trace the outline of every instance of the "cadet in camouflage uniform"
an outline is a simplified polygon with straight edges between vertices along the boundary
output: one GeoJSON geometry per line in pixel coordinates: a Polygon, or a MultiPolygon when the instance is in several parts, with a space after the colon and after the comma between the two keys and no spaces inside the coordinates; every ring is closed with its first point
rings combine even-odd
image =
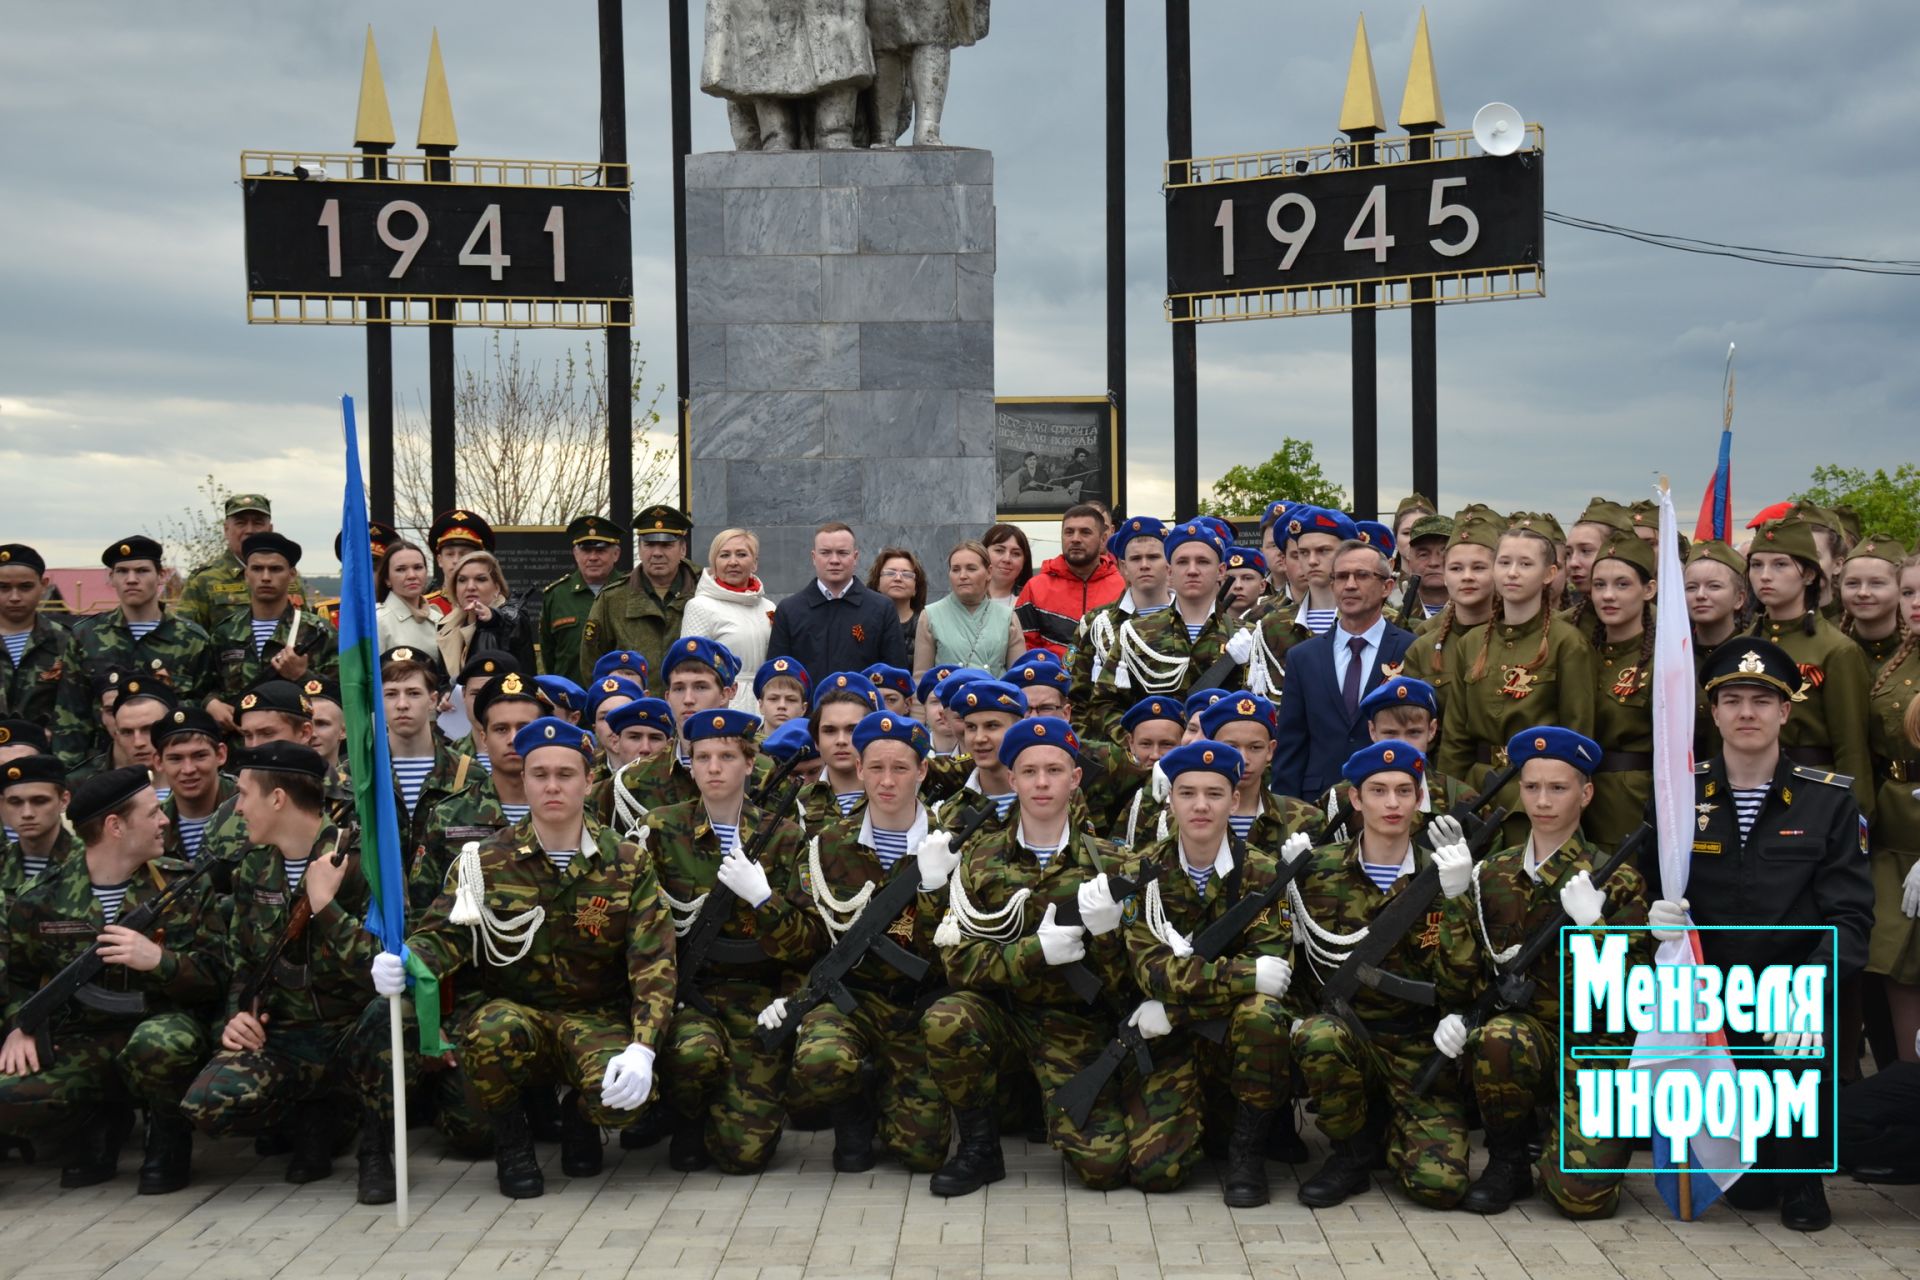
{"type": "Polygon", "coordinates": [[[1291,976],[1292,940],[1283,900],[1267,907],[1217,958],[1195,957],[1192,942],[1247,894],[1258,894],[1274,882],[1282,865],[1275,851],[1299,857],[1310,843],[1303,835],[1278,846],[1254,846],[1235,834],[1228,820],[1246,765],[1240,753],[1226,743],[1203,739],[1172,750],[1160,763],[1171,785],[1170,805],[1179,824],[1176,836],[1149,844],[1130,864],[1136,879],[1147,880],[1140,902],[1127,905],[1125,943],[1134,980],[1146,998],[1128,1020],[1151,1044],[1154,1069],[1138,1087],[1145,1124],[1129,1117],[1129,1163],[1136,1185],[1178,1186],[1199,1160],[1204,1098],[1234,1105],[1205,1107],[1207,1131],[1231,1133],[1226,1142],[1225,1201],[1231,1207],[1253,1207],[1269,1201],[1264,1152],[1270,1126],[1280,1110],[1289,1109],[1287,1043],[1291,1018],[1283,1001],[1291,976]],[[1215,1041],[1194,1030],[1199,1023],[1223,1022],[1224,1038],[1215,1041]]]}
{"type": "Polygon", "coordinates": [[[681,731],[692,752],[692,770],[701,798],[653,810],[646,819],[647,845],[679,934],[699,928],[700,912],[720,904],[710,898],[722,886],[731,893],[730,909],[705,973],[688,973],[689,956],[680,952],[680,1006],[674,1016],[663,1086],[676,1118],[668,1162],[682,1172],[703,1167],[709,1158],[725,1173],[758,1173],[771,1159],[782,1131],[788,1070],[787,1049],[765,1050],[754,1038],[757,1016],[824,947],[826,930],[808,907],[802,880],[803,834],[782,809],[756,811],[745,796],[756,754],[752,739],[759,717],[721,707],[681,719],[681,731]],[[753,862],[744,855],[770,823],[775,827],[753,862]]]}
{"type": "MultiPolygon", "coordinates": [[[[1478,865],[1442,867],[1443,908],[1438,940],[1437,997],[1440,1008],[1457,1010],[1471,1005],[1501,972],[1497,956],[1566,916],[1578,926],[1636,927],[1647,924],[1647,885],[1631,861],[1614,870],[1603,887],[1592,884],[1591,873],[1612,851],[1586,841],[1578,830],[1593,793],[1592,773],[1603,755],[1597,742],[1561,728],[1544,726],[1518,733],[1507,745],[1509,759],[1521,764],[1521,788],[1531,825],[1526,844],[1497,851],[1478,865]]],[[[1505,1008],[1473,1029],[1455,1011],[1444,1015],[1433,1036],[1438,1051],[1464,1062],[1486,1131],[1489,1164],[1461,1201],[1462,1209],[1497,1214],[1534,1190],[1528,1171],[1528,1145],[1535,1135],[1536,1106],[1559,1111],[1539,1163],[1542,1186],[1559,1211],[1573,1219],[1609,1218],[1618,1204],[1620,1173],[1561,1172],[1561,1165],[1619,1170],[1631,1162],[1632,1140],[1587,1138],[1580,1132],[1575,1073],[1584,1062],[1559,1043],[1563,941],[1544,953],[1528,972],[1534,993],[1524,1008],[1505,1008]]],[[[1653,963],[1652,937],[1643,929],[1628,934],[1627,966],[1653,963]]],[[[1631,1039],[1596,1028],[1579,1045],[1631,1052],[1631,1039]]]]}
{"type": "MultiPolygon", "coordinates": [[[[15,836],[0,854],[0,912],[50,867],[78,853],[81,843],[63,821],[69,798],[66,770],[58,758],[29,748],[25,753],[13,752],[0,761],[0,817],[15,836]]],[[[0,914],[0,980],[4,980],[6,969],[6,931],[0,914]]],[[[15,740],[10,730],[0,727],[10,743],[15,740]]]]}
{"type": "MultiPolygon", "coordinates": [[[[1291,1049],[1334,1151],[1319,1171],[1299,1187],[1299,1201],[1313,1208],[1331,1207],[1367,1187],[1384,1133],[1386,1163],[1403,1191],[1428,1208],[1452,1208],[1467,1190],[1467,1142],[1465,1108],[1458,1081],[1445,1076],[1426,1097],[1414,1098],[1409,1085],[1432,1049],[1433,1011],[1362,985],[1351,1000],[1358,1027],[1328,1012],[1309,1013],[1293,1030],[1291,1049]]],[[[1405,890],[1433,855],[1411,842],[1425,757],[1408,743],[1388,739],[1353,754],[1344,768],[1362,830],[1358,840],[1316,848],[1292,888],[1295,930],[1306,950],[1300,1007],[1316,1008],[1321,982],[1335,971],[1370,922],[1405,890]]],[[[1436,908],[1398,940],[1379,967],[1412,982],[1428,979],[1434,963],[1441,912],[1436,908]]],[[[1457,829],[1444,817],[1435,824],[1449,846],[1456,842],[1457,829]]]]}
{"type": "MultiPolygon", "coordinates": [[[[1149,767],[1139,764],[1124,747],[1107,741],[1090,741],[1082,735],[1080,759],[1084,780],[1077,796],[1096,831],[1107,831],[1121,816],[1128,798],[1147,780],[1149,767]]],[[[1009,667],[1004,679],[1023,692],[1028,717],[1048,715],[1070,718],[1068,695],[1072,679],[1061,665],[1045,651],[1033,651],[1009,667]]]]}
{"type": "Polygon", "coordinates": [[[173,686],[181,701],[198,704],[212,691],[212,647],[207,631],[175,610],[170,612],[159,598],[163,552],[159,543],[143,535],[130,535],[107,547],[101,557],[120,603],[113,610],[77,619],[72,629],[78,660],[65,674],[60,692],[56,736],[75,757],[92,754],[107,745],[93,708],[91,678],[113,666],[164,680],[173,686]]]}
{"type": "Polygon", "coordinates": [[[816,834],[843,819],[858,815],[866,803],[860,779],[860,752],[854,740],[855,729],[867,714],[885,709],[877,690],[857,672],[834,672],[817,684],[809,720],[810,734],[824,765],[819,779],[803,786],[796,800],[794,815],[807,834],[816,834]]]}
{"type": "MultiPolygon", "coordinates": [[[[913,1172],[932,1172],[945,1160],[950,1136],[949,1108],[929,1076],[917,1005],[923,991],[938,988],[938,954],[932,939],[944,907],[944,873],[954,862],[944,833],[929,833],[930,814],[919,798],[929,740],[923,724],[895,713],[875,711],[862,718],[854,732],[866,802],[859,813],[831,823],[810,839],[803,881],[806,897],[833,939],[859,921],[866,886],[883,887],[902,856],[926,857],[918,870],[922,892],[886,931],[892,942],[931,961],[927,978],[916,984],[870,953],[845,980],[858,1005],[845,1012],[826,1000],[807,1012],[794,1035],[792,1092],[797,1108],[830,1110],[835,1130],[833,1165],[837,1171],[855,1173],[873,1168],[876,1127],[884,1149],[913,1172]]],[[[788,1016],[784,997],[762,1011],[761,1025],[778,1027],[788,1016]]]]}
{"type": "Polygon", "coordinates": [[[1106,742],[1116,740],[1123,713],[1144,694],[1184,697],[1226,653],[1226,643],[1235,630],[1232,619],[1216,609],[1224,572],[1225,544],[1209,526],[1194,520],[1170,529],[1164,543],[1171,571],[1175,602],[1170,608],[1119,626],[1112,659],[1095,680],[1085,716],[1089,735],[1106,742]]]}
{"type": "Polygon", "coordinates": [[[1006,734],[1026,713],[1025,697],[1018,689],[1002,681],[977,679],[946,686],[948,716],[959,719],[969,768],[960,788],[935,808],[935,825],[949,829],[958,821],[960,813],[984,801],[994,804],[996,814],[978,829],[975,839],[1002,827],[1016,803],[1010,772],[1002,761],[999,750],[1006,734]]]}
{"type": "Polygon", "coordinates": [[[590,672],[603,654],[616,649],[633,649],[644,655],[658,682],[652,690],[659,693],[667,676],[662,662],[670,645],[679,637],[686,602],[692,598],[699,582],[699,567],[685,558],[692,525],[687,515],[665,504],[656,504],[635,514],[639,563],[626,580],[607,587],[594,602],[580,640],[580,670],[590,672]]]}
{"type": "MultiPolygon", "coordinates": [[[[57,731],[57,711],[63,680],[78,664],[78,655],[69,630],[39,610],[47,589],[44,558],[33,548],[20,544],[0,545],[0,641],[0,715],[28,720],[50,733],[57,731]]],[[[81,758],[64,756],[71,767],[81,758]]]]}
{"type": "Polygon", "coordinates": [[[292,604],[284,588],[300,558],[300,546],[275,533],[251,534],[244,546],[244,559],[248,567],[248,606],[230,612],[213,628],[212,639],[217,667],[215,690],[218,696],[208,699],[207,710],[224,722],[232,719],[232,702],[263,678],[280,678],[299,684],[311,675],[331,680],[337,675],[337,646],[334,631],[321,615],[292,604]],[[271,633],[264,642],[256,640],[255,619],[275,619],[271,633]],[[300,628],[292,650],[287,643],[296,617],[300,628]]]}
{"type": "MultiPolygon", "coordinates": [[[[682,731],[695,713],[724,708],[731,703],[738,674],[738,661],[725,645],[704,637],[680,637],[663,659],[661,677],[666,687],[666,699],[682,731]]],[[[647,811],[698,799],[699,792],[690,770],[690,757],[684,738],[674,741],[671,748],[624,772],[623,777],[632,800],[647,811]]],[[[764,779],[768,762],[762,757],[755,756],[755,781],[764,779]]]]}
{"type": "MultiPolygon", "coordinates": [[[[1000,763],[1010,771],[1019,806],[1015,823],[970,840],[949,886],[948,916],[936,934],[953,992],[932,1003],[923,1017],[929,1072],[956,1114],[959,1143],[953,1156],[928,1182],[936,1196],[966,1195],[1005,1176],[994,1096],[1000,1073],[1024,1058],[1044,1094],[1049,1096],[1096,1056],[1116,1030],[1107,1001],[1124,1002],[1131,989],[1121,925],[1122,905],[1113,898],[1104,873],[1119,866],[1116,848],[1075,828],[1070,821],[1071,797],[1079,781],[1077,736],[1065,719],[1047,717],[1020,721],[1006,732],[999,746],[1000,763]],[[1108,998],[1090,1007],[1070,987],[1062,966],[1082,963],[1102,982],[1108,998]],[[1062,904],[1077,908],[1079,924],[1058,921],[1062,904]]],[[[1129,1173],[1128,1115],[1104,1098],[1080,1127],[1050,1107],[1049,1136],[1083,1184],[1100,1191],[1126,1185],[1129,1173]]],[[[978,682],[961,695],[963,701],[987,682],[978,682]]]]}
{"type": "Polygon", "coordinates": [[[157,757],[157,771],[170,787],[162,806],[169,820],[166,851],[168,856],[190,861],[198,857],[205,843],[205,835],[220,807],[230,801],[236,790],[234,782],[222,769],[227,757],[223,734],[209,715],[198,708],[175,708],[147,730],[157,757]]]}
{"type": "Polygon", "coordinates": [[[588,807],[598,820],[614,825],[623,838],[635,838],[646,809],[633,799],[630,787],[648,762],[674,753],[677,741],[677,721],[665,700],[648,696],[634,699],[617,707],[605,717],[614,750],[609,756],[610,776],[597,782],[588,807]]]}
{"type": "MultiPolygon", "coordinates": [[[[485,1002],[461,1020],[454,1039],[474,1097],[493,1122],[498,1189],[511,1198],[539,1197],[545,1189],[521,1097],[528,1087],[564,1083],[571,1089],[563,1109],[562,1168],[570,1177],[592,1176],[601,1168],[600,1125],[625,1125],[652,1094],[654,1060],[667,1034],[674,996],[673,937],[651,861],[639,845],[623,841],[584,814],[593,756],[593,733],[549,715],[526,724],[514,738],[532,805],[528,819],[459,855],[444,891],[407,941],[415,962],[440,983],[466,975],[485,995],[485,1002]]],[[[382,951],[373,963],[375,988],[383,995],[399,994],[408,981],[399,957],[382,951]]]]}
{"type": "Polygon", "coordinates": [[[565,530],[573,546],[574,571],[547,584],[543,590],[538,637],[540,671],[579,680],[581,676],[580,641],[596,599],[611,582],[628,536],[616,523],[598,516],[582,515],[571,521],[565,530]]]}
{"type": "MultiPolygon", "coordinates": [[[[438,691],[437,672],[425,653],[402,646],[382,655],[381,667],[385,714],[397,812],[401,817],[403,846],[416,854],[409,870],[409,900],[418,910],[438,895],[446,868],[445,863],[422,863],[420,855],[430,846],[434,807],[486,782],[486,771],[475,766],[474,757],[454,750],[435,728],[434,707],[438,691]],[[418,790],[410,797],[405,783],[408,777],[418,779],[418,790]],[[428,761],[424,775],[417,771],[428,761]]],[[[503,689],[544,705],[527,677],[516,671],[487,681],[473,702],[476,730],[483,717],[482,704],[503,689]]]]}
{"type": "Polygon", "coordinates": [[[414,854],[408,877],[409,902],[415,913],[425,911],[442,892],[448,872],[464,843],[484,840],[525,820],[530,812],[523,761],[513,747],[520,730],[549,711],[548,704],[519,672],[489,682],[475,701],[478,741],[494,764],[491,773],[473,771],[458,788],[436,788],[431,798],[425,789],[411,825],[414,854]]]}
{"type": "MultiPolygon", "coordinates": [[[[243,543],[253,534],[273,531],[269,499],[260,494],[235,494],[226,499],[222,531],[227,553],[213,562],[193,569],[174,612],[211,634],[227,615],[247,608],[249,594],[244,575],[243,543]]],[[[289,600],[297,607],[304,607],[306,592],[296,573],[289,588],[289,600]]]]}
{"type": "Polygon", "coordinates": [[[61,1174],[62,1187],[89,1186],[112,1179],[135,1104],[147,1110],[148,1122],[139,1192],[164,1195],[188,1184],[192,1137],[177,1108],[209,1046],[205,1019],[219,994],[223,974],[212,894],[204,880],[184,887],[167,904],[148,935],[115,922],[190,873],[189,865],[162,857],[166,819],[144,769],[121,769],[98,774],[75,790],[69,813],[85,847],[82,853],[62,859],[10,902],[8,913],[7,999],[10,1024],[35,991],[99,941],[106,968],[54,1015],[41,1046],[16,1025],[0,1048],[0,1132],[34,1138],[53,1137],[71,1161],[61,1174]],[[42,1057],[48,1043],[58,1056],[42,1057]]]}
{"type": "MultiPolygon", "coordinates": [[[[1396,676],[1384,681],[1360,701],[1359,713],[1366,718],[1371,740],[1376,742],[1394,739],[1406,742],[1429,754],[1438,738],[1437,693],[1427,682],[1405,676],[1396,676]]],[[[1474,795],[1467,785],[1430,767],[1423,774],[1422,814],[1431,815],[1445,814],[1463,806],[1474,795]]],[[[1343,783],[1335,783],[1314,807],[1329,823],[1338,817],[1348,787],[1343,783]]],[[[1336,840],[1346,838],[1344,825],[1331,829],[1331,837],[1336,840]]]]}
{"type": "Polygon", "coordinates": [[[1078,622],[1064,664],[1069,674],[1073,716],[1085,737],[1085,712],[1098,674],[1109,664],[1121,624],[1165,609],[1172,603],[1164,544],[1166,526],[1155,517],[1139,516],[1128,518],[1106,543],[1129,587],[1117,601],[1089,611],[1078,622]]]}

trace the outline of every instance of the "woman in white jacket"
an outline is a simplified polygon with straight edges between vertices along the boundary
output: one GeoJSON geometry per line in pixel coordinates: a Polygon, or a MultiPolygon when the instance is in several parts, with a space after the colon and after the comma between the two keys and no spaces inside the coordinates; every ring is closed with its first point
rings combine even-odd
{"type": "Polygon", "coordinates": [[[731,703],[735,709],[756,713],[757,706],[751,685],[751,675],[766,657],[771,627],[771,610],[757,575],[758,537],[749,530],[734,528],[721,531],[711,540],[708,567],[702,571],[695,593],[685,606],[679,634],[686,636],[702,636],[721,642],[738,658],[743,678],[731,703]]]}

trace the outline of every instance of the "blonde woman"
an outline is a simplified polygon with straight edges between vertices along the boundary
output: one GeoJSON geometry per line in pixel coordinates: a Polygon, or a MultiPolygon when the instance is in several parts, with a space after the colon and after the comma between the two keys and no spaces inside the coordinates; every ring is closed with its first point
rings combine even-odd
{"type": "MultiPolygon", "coordinates": [[[[693,596],[685,605],[679,635],[702,636],[723,643],[740,661],[740,670],[753,673],[766,657],[771,626],[771,610],[757,575],[759,539],[747,529],[733,528],[720,531],[711,541],[707,568],[703,570],[693,596]]],[[[757,713],[757,704],[750,681],[742,681],[730,705],[737,710],[757,713]]]]}
{"type": "Polygon", "coordinates": [[[445,671],[452,677],[461,671],[471,656],[482,651],[498,651],[513,655],[527,672],[534,669],[519,610],[510,599],[508,585],[498,560],[487,551],[475,551],[461,558],[453,569],[449,593],[453,608],[438,621],[437,645],[445,671]]]}

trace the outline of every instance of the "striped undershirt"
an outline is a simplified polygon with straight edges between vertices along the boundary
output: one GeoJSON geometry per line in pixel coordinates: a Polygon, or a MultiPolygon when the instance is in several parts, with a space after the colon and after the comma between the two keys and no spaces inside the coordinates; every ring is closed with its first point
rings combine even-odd
{"type": "Polygon", "coordinates": [[[31,881],[44,871],[50,862],[50,855],[31,855],[23,853],[21,863],[26,879],[31,881]]]}
{"type": "Polygon", "coordinates": [[[199,818],[175,817],[174,824],[179,836],[182,848],[189,860],[195,858],[200,850],[211,815],[199,818]]]}
{"type": "Polygon", "coordinates": [[[131,883],[131,879],[115,885],[101,885],[95,884],[91,886],[93,895],[100,905],[107,923],[112,924],[118,919],[131,883]]]}
{"type": "Polygon", "coordinates": [[[1421,606],[1425,617],[1430,619],[1438,615],[1445,608],[1445,604],[1436,605],[1432,605],[1422,602],[1421,606]]]}
{"type": "Polygon", "coordinates": [[[835,797],[840,813],[844,816],[849,815],[864,796],[864,791],[838,792],[835,797]]]}
{"type": "Polygon", "coordinates": [[[279,618],[262,619],[254,617],[250,618],[252,635],[256,655],[263,653],[265,644],[271,639],[279,625],[279,618]]]}
{"type": "Polygon", "coordinates": [[[890,872],[894,866],[907,852],[908,831],[891,831],[872,826],[870,830],[874,851],[883,869],[890,872]]]}
{"type": "Polygon", "coordinates": [[[1754,788],[1730,788],[1739,827],[1743,841],[1749,836],[1770,791],[1770,784],[1754,788]]]}
{"type": "Polygon", "coordinates": [[[1165,610],[1171,607],[1172,603],[1170,599],[1167,603],[1148,607],[1137,607],[1135,611],[1135,617],[1146,617],[1165,610]]]}
{"type": "Polygon", "coordinates": [[[159,620],[138,622],[130,621],[126,624],[131,636],[137,641],[143,639],[154,631],[160,624],[159,620]]]}
{"type": "Polygon", "coordinates": [[[530,803],[512,804],[501,802],[501,808],[509,823],[517,825],[528,817],[530,810],[530,803]]]}
{"type": "Polygon", "coordinates": [[[156,799],[163,803],[168,799],[172,792],[170,787],[161,787],[155,786],[156,799]]]}
{"type": "Polygon", "coordinates": [[[1004,819],[1012,807],[1017,797],[1013,792],[1002,794],[993,794],[985,797],[995,806],[997,818],[1004,819]]]}
{"type": "Polygon", "coordinates": [[[297,892],[311,860],[309,857],[298,859],[283,859],[283,866],[290,892],[297,892]]]}
{"type": "Polygon", "coordinates": [[[1205,897],[1207,885],[1212,876],[1214,868],[1212,863],[1203,868],[1190,866],[1185,868],[1197,894],[1201,897],[1205,897]]]}
{"type": "Polygon", "coordinates": [[[1387,892],[1403,872],[1403,863],[1379,864],[1362,860],[1361,868],[1376,888],[1383,892],[1387,892]]]}
{"type": "Polygon", "coordinates": [[[730,854],[740,847],[738,824],[723,824],[709,820],[710,825],[719,843],[722,855],[730,854]]]}
{"type": "Polygon", "coordinates": [[[1036,846],[1030,843],[1022,842],[1024,847],[1036,858],[1042,870],[1046,868],[1052,858],[1064,847],[1065,838],[1053,846],[1036,846]]]}
{"type": "Polygon", "coordinates": [[[1205,626],[1205,621],[1198,623],[1184,623],[1185,627],[1190,643],[1196,642],[1205,626]]]}
{"type": "Polygon", "coordinates": [[[6,634],[3,638],[7,650],[14,665],[18,666],[22,661],[31,638],[31,630],[22,632],[6,634]]]}
{"type": "Polygon", "coordinates": [[[1229,815],[1229,825],[1236,836],[1243,841],[1249,838],[1252,827],[1259,815],[1255,814],[1247,815],[1236,815],[1229,815]]]}
{"type": "Polygon", "coordinates": [[[559,871],[565,872],[568,868],[572,859],[576,856],[577,850],[545,850],[546,856],[559,871]]]}
{"type": "Polygon", "coordinates": [[[1338,608],[1327,608],[1325,609],[1307,609],[1302,616],[1303,623],[1315,636],[1323,634],[1332,627],[1338,616],[1338,608]]]}
{"type": "Polygon", "coordinates": [[[392,763],[395,776],[406,810],[411,814],[419,801],[426,779],[433,769],[434,758],[430,755],[425,757],[394,757],[392,763]]]}
{"type": "Polygon", "coordinates": [[[483,769],[490,777],[493,773],[493,763],[488,755],[484,754],[480,754],[476,758],[483,769]]]}

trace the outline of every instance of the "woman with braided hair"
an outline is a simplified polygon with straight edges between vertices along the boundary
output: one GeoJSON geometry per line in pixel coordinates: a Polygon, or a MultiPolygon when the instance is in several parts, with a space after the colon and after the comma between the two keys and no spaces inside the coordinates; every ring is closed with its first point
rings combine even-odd
{"type": "Polygon", "coordinates": [[[1448,696],[1445,656],[1450,640],[1491,619],[1494,603],[1493,568],[1500,537],[1507,523],[1489,509],[1476,504],[1457,513],[1445,552],[1444,571],[1449,603],[1418,632],[1403,661],[1402,673],[1434,686],[1443,716],[1448,696]]]}
{"type": "Polygon", "coordinates": [[[1603,753],[1593,775],[1594,795],[1580,825],[1588,838],[1606,849],[1618,845],[1641,823],[1651,793],[1653,736],[1652,673],[1657,553],[1654,545],[1630,532],[1617,532],[1604,543],[1589,569],[1587,593],[1567,620],[1587,634],[1596,656],[1595,734],[1603,753]]]}
{"type": "Polygon", "coordinates": [[[1843,571],[1843,600],[1851,571],[1865,556],[1897,556],[1898,607],[1888,637],[1856,637],[1866,646],[1883,647],[1888,640],[1895,642],[1870,684],[1869,744],[1873,757],[1876,803],[1869,840],[1875,893],[1875,923],[1870,939],[1866,973],[1882,975],[1893,1026],[1893,1046],[1903,1061],[1920,1061],[1915,1037],[1920,1031],[1920,864],[1920,730],[1920,554],[1902,556],[1899,545],[1886,537],[1868,536],[1858,545],[1843,571]]]}

